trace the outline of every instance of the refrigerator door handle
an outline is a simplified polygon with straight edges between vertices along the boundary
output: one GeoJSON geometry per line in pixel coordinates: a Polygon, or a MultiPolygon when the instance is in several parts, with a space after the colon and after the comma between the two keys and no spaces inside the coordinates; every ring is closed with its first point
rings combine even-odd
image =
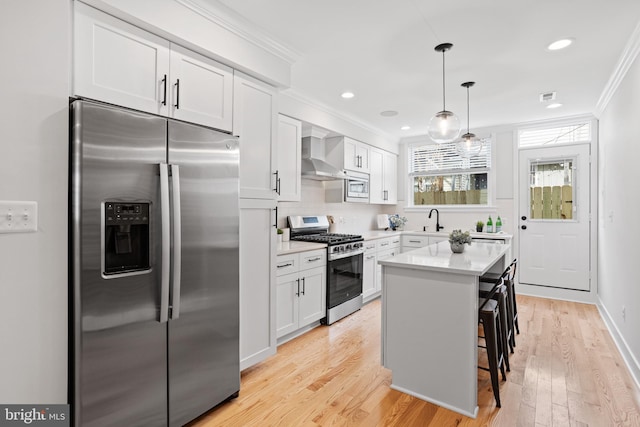
{"type": "Polygon", "coordinates": [[[172,208],[173,230],[173,261],[172,265],[173,269],[172,280],[171,303],[171,319],[177,319],[179,316],[181,295],[180,297],[181,279],[181,214],[180,187],[179,165],[171,165],[173,203],[172,208]]]}
{"type": "Polygon", "coordinates": [[[160,194],[162,245],[161,254],[161,288],[160,309],[159,322],[164,323],[168,321],[169,301],[170,259],[170,230],[171,226],[170,219],[169,182],[168,164],[159,163],[160,171],[160,194]]]}

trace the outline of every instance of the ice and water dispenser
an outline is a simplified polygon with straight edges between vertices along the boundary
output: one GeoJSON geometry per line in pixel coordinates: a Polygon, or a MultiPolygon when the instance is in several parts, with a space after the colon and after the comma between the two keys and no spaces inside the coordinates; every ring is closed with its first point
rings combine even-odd
{"type": "Polygon", "coordinates": [[[129,273],[150,270],[150,256],[149,203],[127,203],[106,201],[104,205],[104,267],[103,272],[106,276],[121,273],[129,273]]]}

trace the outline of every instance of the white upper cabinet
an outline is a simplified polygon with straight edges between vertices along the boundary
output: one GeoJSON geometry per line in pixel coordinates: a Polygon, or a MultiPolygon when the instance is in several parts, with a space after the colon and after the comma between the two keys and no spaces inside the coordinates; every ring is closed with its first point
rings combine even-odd
{"type": "Polygon", "coordinates": [[[200,124],[226,131],[232,131],[233,73],[231,68],[174,44],[152,34],[79,2],[74,2],[75,12],[73,94],[80,96],[152,113],[200,124]]]}
{"type": "Polygon", "coordinates": [[[153,113],[166,115],[168,111],[168,90],[165,98],[165,89],[168,83],[170,64],[170,43],[163,39],[97,10],[76,0],[74,20],[74,63],[73,94],[153,113]]]}
{"type": "Polygon", "coordinates": [[[203,56],[183,48],[177,45],[171,44],[170,91],[170,115],[177,119],[205,125],[227,131],[232,131],[233,95],[233,69],[203,56]]]}
{"type": "Polygon", "coordinates": [[[240,198],[276,199],[277,182],[276,169],[277,156],[276,137],[278,115],[276,109],[276,92],[275,88],[237,71],[234,77],[233,134],[240,137],[240,198]]]}
{"type": "Polygon", "coordinates": [[[397,204],[397,157],[395,154],[376,149],[371,149],[370,154],[370,190],[369,201],[373,204],[397,204]]]}
{"type": "Polygon", "coordinates": [[[325,139],[326,145],[326,160],[331,164],[341,169],[361,172],[365,173],[369,173],[370,169],[370,153],[371,147],[367,144],[357,141],[347,137],[339,136],[341,137],[333,137],[325,139]]]}
{"type": "Polygon", "coordinates": [[[279,115],[278,120],[278,143],[277,150],[278,156],[277,167],[278,175],[277,177],[278,201],[300,201],[301,195],[301,135],[302,129],[301,122],[286,116],[279,115]]]}

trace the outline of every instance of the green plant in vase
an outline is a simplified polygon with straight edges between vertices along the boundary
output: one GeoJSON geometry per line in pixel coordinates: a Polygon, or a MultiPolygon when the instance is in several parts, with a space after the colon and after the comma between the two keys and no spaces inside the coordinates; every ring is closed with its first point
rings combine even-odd
{"type": "Polygon", "coordinates": [[[459,230],[453,230],[449,235],[449,241],[452,252],[457,253],[462,253],[464,250],[464,244],[471,244],[472,240],[468,231],[462,232],[464,231],[457,229],[459,230]]]}
{"type": "Polygon", "coordinates": [[[477,221],[476,226],[476,231],[478,232],[482,232],[483,230],[484,225],[485,225],[483,221],[477,221]]]}

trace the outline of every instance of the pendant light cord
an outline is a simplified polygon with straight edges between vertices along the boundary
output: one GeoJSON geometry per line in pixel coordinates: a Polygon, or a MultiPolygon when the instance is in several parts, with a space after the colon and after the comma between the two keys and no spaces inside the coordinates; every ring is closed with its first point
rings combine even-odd
{"type": "Polygon", "coordinates": [[[443,79],[443,111],[446,111],[446,101],[445,82],[445,52],[444,48],[442,52],[443,58],[443,62],[442,60],[443,68],[443,73],[442,71],[443,79]]]}
{"type": "Polygon", "coordinates": [[[470,121],[469,116],[470,112],[469,103],[469,86],[467,86],[467,134],[471,133],[470,132],[470,128],[469,123],[470,121]]]}

